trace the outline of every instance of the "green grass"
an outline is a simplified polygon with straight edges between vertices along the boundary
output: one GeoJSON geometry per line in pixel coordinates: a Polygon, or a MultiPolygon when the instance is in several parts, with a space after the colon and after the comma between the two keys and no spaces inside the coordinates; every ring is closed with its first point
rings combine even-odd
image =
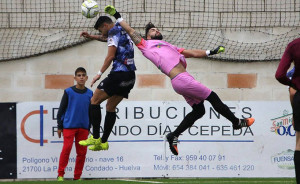
{"type": "Polygon", "coordinates": [[[88,184],[160,184],[158,183],[165,184],[232,184],[230,183],[239,184],[292,184],[296,184],[296,182],[294,178],[197,178],[193,179],[114,179],[88,180],[76,181],[68,180],[68,179],[62,182],[54,181],[3,181],[2,183],[0,179],[0,184],[10,184],[14,183],[27,184],[46,184],[44,183],[55,184],[81,183],[88,184]]]}

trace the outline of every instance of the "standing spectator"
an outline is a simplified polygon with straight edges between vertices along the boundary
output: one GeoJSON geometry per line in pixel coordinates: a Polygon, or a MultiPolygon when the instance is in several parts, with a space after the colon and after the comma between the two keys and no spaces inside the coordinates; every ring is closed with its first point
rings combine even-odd
{"type": "Polygon", "coordinates": [[[89,122],[89,108],[90,102],[93,92],[89,89],[84,86],[88,78],[85,68],[80,67],[76,69],[74,78],[77,84],[64,90],[64,92],[59,108],[57,116],[58,130],[57,132],[60,139],[63,132],[63,137],[64,141],[62,151],[60,155],[58,173],[57,181],[64,181],[65,169],[68,163],[70,154],[73,145],[74,137],[75,139],[75,145],[77,154],[73,180],[80,180],[80,179],[85,161],[87,151],[87,147],[79,145],[79,141],[87,139],[89,132],[90,123],[89,122]]]}

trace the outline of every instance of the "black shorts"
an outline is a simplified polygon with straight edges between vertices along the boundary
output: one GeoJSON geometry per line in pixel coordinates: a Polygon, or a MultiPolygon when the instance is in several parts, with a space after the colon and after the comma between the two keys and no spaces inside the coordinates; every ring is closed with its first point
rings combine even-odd
{"type": "Polygon", "coordinates": [[[106,78],[101,81],[97,88],[101,90],[103,90],[110,96],[118,95],[119,96],[123,96],[124,98],[128,98],[128,93],[129,95],[130,91],[134,86],[136,78],[134,70],[129,72],[110,72],[106,78]]]}
{"type": "Polygon", "coordinates": [[[292,105],[293,111],[294,127],[294,128],[296,131],[300,131],[300,92],[298,91],[297,91],[294,96],[293,99],[292,105]]]}

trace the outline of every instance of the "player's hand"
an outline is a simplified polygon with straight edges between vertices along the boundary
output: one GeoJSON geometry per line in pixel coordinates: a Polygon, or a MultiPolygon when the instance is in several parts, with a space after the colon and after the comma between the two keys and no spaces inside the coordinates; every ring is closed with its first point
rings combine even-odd
{"type": "Polygon", "coordinates": [[[114,6],[110,5],[106,6],[104,10],[105,10],[105,13],[110,14],[108,15],[114,16],[116,12],[116,10],[114,6]]]}
{"type": "Polygon", "coordinates": [[[89,33],[84,31],[85,32],[81,32],[80,37],[90,38],[90,34],[89,33]]]}
{"type": "Polygon", "coordinates": [[[102,42],[107,42],[107,37],[102,35],[100,35],[98,40],[102,42]]]}
{"type": "Polygon", "coordinates": [[[62,129],[58,129],[57,132],[59,138],[61,138],[62,133],[62,129]]]}
{"type": "Polygon", "coordinates": [[[225,51],[225,47],[223,46],[218,46],[220,47],[215,48],[217,49],[211,50],[209,55],[213,55],[218,54],[225,51]]]}
{"type": "Polygon", "coordinates": [[[99,75],[97,74],[93,79],[91,83],[91,87],[93,87],[93,86],[96,81],[100,79],[101,75],[99,75]]]}

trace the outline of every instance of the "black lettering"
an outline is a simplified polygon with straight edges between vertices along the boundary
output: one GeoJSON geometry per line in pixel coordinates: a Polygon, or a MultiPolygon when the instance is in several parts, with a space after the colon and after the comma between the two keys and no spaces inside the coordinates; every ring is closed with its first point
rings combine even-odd
{"type": "Polygon", "coordinates": [[[170,116],[169,115],[169,110],[171,109],[175,109],[176,112],[178,110],[174,107],[170,107],[166,110],[166,114],[169,119],[174,119],[178,116],[175,114],[176,115],[172,117],[170,116]]]}
{"type": "Polygon", "coordinates": [[[247,127],[243,135],[245,136],[245,135],[250,133],[253,137],[254,135],[250,127],[247,127]]]}
{"type": "Polygon", "coordinates": [[[135,125],[136,126],[132,126],[130,130],[130,132],[131,134],[136,136],[141,134],[141,128],[139,126],[135,125]],[[137,133],[136,134],[134,130],[136,130],[137,133]]]}
{"type": "Polygon", "coordinates": [[[210,133],[204,134],[204,132],[208,132],[209,130],[208,131],[209,126],[200,126],[200,135],[204,135],[208,136],[209,134],[210,133]],[[206,129],[203,128],[208,128],[206,129]]]}
{"type": "Polygon", "coordinates": [[[162,126],[161,128],[162,123],[160,123],[159,126],[159,135],[163,134],[162,133],[162,126]]]}
{"type": "Polygon", "coordinates": [[[231,126],[222,126],[222,135],[225,136],[230,136],[230,130],[231,126]],[[227,135],[226,132],[229,132],[227,135]],[[227,130],[227,128],[228,128],[228,129],[227,130]]]}
{"type": "Polygon", "coordinates": [[[129,130],[128,131],[128,127],[124,126],[119,126],[119,134],[120,136],[124,136],[128,134],[129,130]],[[125,130],[125,132],[122,132],[122,130],[125,130]]]}
{"type": "Polygon", "coordinates": [[[142,119],[144,116],[143,112],[143,108],[141,107],[134,107],[134,119],[142,119]],[[139,114],[140,114],[140,116],[136,116],[139,114]]]}
{"type": "Polygon", "coordinates": [[[243,118],[251,118],[252,116],[252,115],[249,111],[253,110],[249,107],[244,107],[242,110],[242,112],[246,114],[247,116],[242,115],[243,118]]]}
{"type": "Polygon", "coordinates": [[[59,127],[52,127],[52,135],[53,137],[56,132],[57,132],[58,128],[59,127]]]}
{"type": "Polygon", "coordinates": [[[215,111],[211,106],[210,108],[210,119],[212,119],[212,114],[214,114],[217,119],[220,119],[220,114],[215,111]]]}
{"type": "Polygon", "coordinates": [[[52,108],[52,120],[57,120],[57,113],[59,108],[52,108]]]}
{"type": "Polygon", "coordinates": [[[211,135],[214,135],[214,132],[216,132],[220,131],[220,127],[218,126],[211,126],[211,135]]]}
{"type": "Polygon", "coordinates": [[[233,129],[233,136],[238,136],[242,134],[242,129],[238,129],[238,130],[233,129]]]}
{"type": "Polygon", "coordinates": [[[155,135],[157,132],[157,127],[152,125],[148,125],[147,131],[148,129],[147,133],[148,131],[148,135],[155,135]],[[152,129],[155,131],[153,133],[149,130],[152,129]],[[150,134],[150,132],[151,132],[151,133],[150,134]]]}
{"type": "Polygon", "coordinates": [[[158,119],[160,116],[160,107],[158,107],[158,113],[156,114],[158,114],[155,118],[152,114],[152,107],[150,107],[150,117],[153,119],[158,119]]]}
{"type": "Polygon", "coordinates": [[[119,119],[120,119],[118,115],[119,110],[116,106],[116,118],[119,119]]]}
{"type": "Polygon", "coordinates": [[[197,126],[192,125],[188,130],[189,134],[194,136],[198,134],[197,129],[197,126]],[[192,133],[191,130],[193,128],[195,128],[196,129],[196,133],[192,133]]]}
{"type": "Polygon", "coordinates": [[[171,130],[169,126],[167,125],[163,134],[163,135],[167,135],[166,134],[171,132],[171,130]]]}

